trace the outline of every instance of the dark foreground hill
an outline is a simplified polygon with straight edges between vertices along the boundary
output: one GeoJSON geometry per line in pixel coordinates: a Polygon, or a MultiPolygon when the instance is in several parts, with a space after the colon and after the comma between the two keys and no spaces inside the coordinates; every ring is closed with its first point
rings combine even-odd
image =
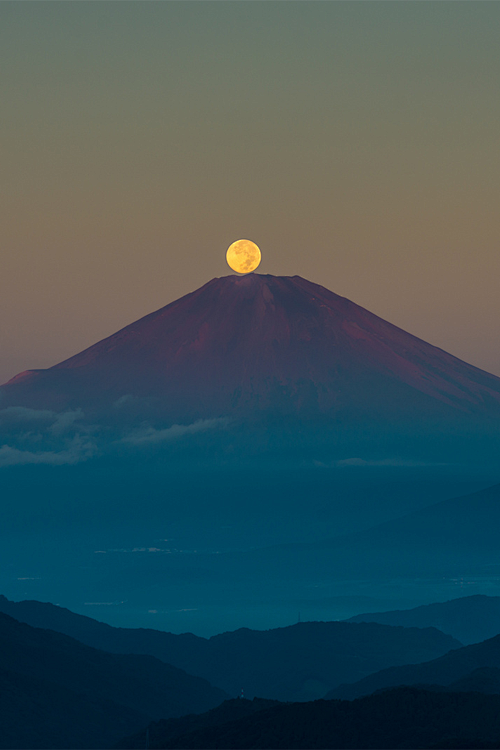
{"type": "Polygon", "coordinates": [[[0,748],[43,750],[47,748],[107,748],[113,745],[123,733],[133,732],[143,728],[150,720],[150,715],[101,697],[95,697],[53,682],[49,670],[46,679],[35,678],[0,668],[0,748]]]}
{"type": "Polygon", "coordinates": [[[483,595],[476,595],[454,599],[446,602],[429,604],[406,610],[365,613],[349,618],[346,622],[377,622],[382,624],[397,625],[408,627],[435,627],[444,632],[452,635],[466,645],[480,642],[500,634],[500,597],[495,597],[483,595]]]}
{"type": "Polygon", "coordinates": [[[253,715],[258,712],[272,707],[281,705],[278,701],[274,701],[256,698],[252,700],[238,698],[223,702],[220,706],[205,713],[197,715],[193,714],[178,718],[153,722],[136,734],[123,739],[115,746],[123,750],[143,747],[158,748],[163,747],[168,743],[175,743],[178,738],[197,730],[211,728],[216,728],[229,722],[233,722],[253,715]]]}
{"type": "Polygon", "coordinates": [[[470,675],[476,670],[486,668],[500,669],[500,635],[480,643],[471,645],[452,651],[445,655],[429,662],[385,669],[369,676],[353,684],[345,684],[329,692],[325,697],[330,698],[340,698],[350,700],[361,696],[368,695],[378,690],[403,685],[437,685],[446,686],[454,684],[463,679],[467,678],[468,683],[475,685],[474,689],[480,689],[481,681],[478,674],[470,675]]]}
{"type": "Polygon", "coordinates": [[[9,696],[8,705],[4,702],[1,737],[10,737],[8,747],[27,747],[15,739],[18,725],[23,724],[23,732],[39,736],[37,747],[93,746],[104,747],[114,738],[118,739],[123,723],[133,724],[138,729],[145,719],[163,718],[204,711],[219,704],[226,696],[222,690],[213,687],[207,682],[150,656],[110,654],[90,647],[60,633],[31,627],[0,613],[0,644],[2,656],[3,683],[9,696]],[[95,722],[95,731],[88,726],[88,722],[95,722]],[[73,716],[71,727],[67,716],[73,716]],[[101,740],[96,736],[102,730],[101,740]]]}
{"type": "MultiPolygon", "coordinates": [[[[241,718],[242,709],[235,700],[209,714],[184,720],[180,723],[166,722],[150,726],[150,748],[220,748],[243,749],[258,748],[267,749],[286,748],[290,749],[363,748],[475,748],[498,747],[500,738],[500,696],[486,696],[474,693],[439,693],[411,688],[399,688],[354,701],[317,701],[308,703],[282,704],[270,707],[257,706],[260,710],[253,712],[248,708],[249,715],[241,718]]],[[[145,747],[145,732],[136,737],[120,742],[118,747],[129,748],[145,747]]]]}
{"type": "Polygon", "coordinates": [[[0,609],[24,622],[61,631],[93,647],[116,653],[147,654],[206,679],[235,697],[243,689],[247,697],[257,696],[280,700],[307,700],[323,696],[329,689],[347,681],[352,682],[390,665],[423,662],[461,646],[459,642],[435,629],[393,627],[374,623],[306,622],[287,627],[264,631],[242,629],[205,639],[190,634],[176,635],[155,630],[115,628],[50,604],[28,601],[16,603],[0,597],[0,609]]]}

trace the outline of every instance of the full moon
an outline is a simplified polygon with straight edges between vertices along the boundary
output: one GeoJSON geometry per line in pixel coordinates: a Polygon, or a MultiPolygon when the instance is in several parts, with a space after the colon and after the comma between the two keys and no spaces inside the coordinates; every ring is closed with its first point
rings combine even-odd
{"type": "Polygon", "coordinates": [[[228,264],[232,270],[238,273],[245,274],[252,272],[258,267],[261,261],[261,253],[259,247],[251,241],[246,239],[240,239],[231,244],[226,253],[226,259],[228,264]]]}

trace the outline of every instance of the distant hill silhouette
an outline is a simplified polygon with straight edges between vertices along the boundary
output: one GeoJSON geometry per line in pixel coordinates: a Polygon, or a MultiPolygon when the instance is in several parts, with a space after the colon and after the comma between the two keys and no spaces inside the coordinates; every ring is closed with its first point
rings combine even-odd
{"type": "MultiPolygon", "coordinates": [[[[399,688],[354,701],[318,701],[306,703],[280,704],[269,708],[258,704],[256,712],[248,709],[250,715],[241,716],[245,711],[236,699],[208,714],[180,721],[176,724],[166,722],[150,726],[150,748],[248,749],[253,748],[271,749],[378,748],[490,748],[499,746],[500,730],[500,696],[488,696],[475,693],[440,693],[412,688],[399,688]],[[186,730],[183,735],[176,732],[186,730]]],[[[144,748],[144,733],[136,737],[121,741],[118,746],[122,748],[144,748]]]]}
{"type": "Polygon", "coordinates": [[[410,513],[400,518],[382,523],[366,530],[313,543],[291,544],[258,549],[235,557],[233,567],[241,565],[244,570],[271,571],[277,579],[295,576],[296,580],[307,577],[323,575],[325,570],[341,570],[343,580],[366,578],[383,579],[397,571],[399,576],[414,578],[419,575],[449,577],[479,572],[483,574],[497,564],[498,542],[497,530],[500,526],[500,483],[489,488],[460,497],[449,499],[410,513]]]}
{"type": "Polygon", "coordinates": [[[324,695],[330,688],[345,681],[353,681],[387,666],[428,660],[460,646],[458,641],[434,628],[421,629],[386,626],[374,623],[306,622],[287,627],[264,631],[242,629],[205,639],[190,634],[176,635],[155,630],[115,628],[50,604],[29,601],[14,603],[0,596],[0,610],[31,624],[58,630],[96,648],[115,653],[147,654],[206,679],[236,697],[243,688],[247,697],[256,696],[281,700],[308,700],[324,695]]]}
{"type": "Polygon", "coordinates": [[[479,642],[500,634],[500,597],[481,595],[462,597],[445,602],[423,605],[412,609],[359,614],[345,621],[350,622],[375,622],[391,625],[401,625],[407,627],[434,627],[453,636],[466,645],[479,642]]]}
{"type": "MultiPolygon", "coordinates": [[[[212,682],[235,694],[244,687],[245,695],[284,700],[309,700],[324,694],[324,685],[338,683],[344,674],[349,681],[356,672],[372,673],[375,663],[391,661],[396,662],[421,661],[424,653],[429,650],[457,647],[458,641],[447,641],[439,631],[431,628],[419,633],[419,629],[390,628],[369,624],[352,625],[336,622],[305,622],[284,628],[262,631],[243,629],[209,638],[205,657],[196,671],[197,674],[211,675],[212,682]]],[[[195,664],[190,662],[190,670],[195,669],[195,664]]]]}
{"type": "MultiPolygon", "coordinates": [[[[486,676],[474,671],[486,668],[500,669],[500,635],[480,643],[467,646],[451,651],[443,656],[425,663],[389,668],[369,676],[353,684],[345,684],[329,692],[325,698],[339,698],[351,700],[364,695],[368,695],[378,690],[395,686],[406,685],[456,685],[462,680],[466,680],[465,684],[476,684],[475,689],[480,689],[481,679],[483,683],[486,676]]],[[[489,673],[487,678],[491,680],[494,673],[489,673]]]]}
{"type": "MultiPolygon", "coordinates": [[[[464,561],[484,558],[498,547],[498,540],[495,530],[500,522],[500,484],[474,493],[440,502],[411,513],[402,518],[382,524],[365,533],[373,545],[389,545],[395,550],[409,548],[413,551],[418,549],[425,553],[427,561],[438,560],[445,562],[445,558],[464,561]]],[[[360,542],[366,537],[362,531],[358,537],[360,542]]]]}
{"type": "Polygon", "coordinates": [[[21,747],[15,740],[16,725],[23,720],[25,706],[31,702],[36,707],[37,693],[41,693],[40,702],[35,715],[40,714],[38,730],[33,716],[27,725],[34,733],[41,732],[38,747],[50,747],[52,737],[64,747],[69,742],[68,735],[58,734],[57,726],[50,722],[58,722],[69,732],[66,716],[69,712],[75,719],[73,738],[78,747],[85,746],[97,735],[84,726],[96,715],[96,726],[102,727],[104,744],[120,736],[120,723],[134,723],[138,729],[144,717],[157,719],[203,711],[219,704],[226,696],[223,691],[212,686],[204,680],[190,675],[151,656],[110,654],[87,646],[65,635],[49,630],[38,629],[17,621],[5,614],[0,614],[0,642],[4,685],[9,685],[10,709],[4,714],[1,735],[14,737],[8,746],[21,747]],[[80,731],[85,739],[84,746],[78,738],[80,731]],[[45,693],[43,687],[46,682],[49,688],[45,693]],[[63,712],[58,717],[58,707],[63,712]],[[71,703],[71,695],[77,703],[71,703]]]}

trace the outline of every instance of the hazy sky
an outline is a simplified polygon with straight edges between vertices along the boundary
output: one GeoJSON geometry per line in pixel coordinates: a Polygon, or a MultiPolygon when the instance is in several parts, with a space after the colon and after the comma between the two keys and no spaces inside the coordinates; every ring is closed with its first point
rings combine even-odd
{"type": "Polygon", "coordinates": [[[50,366],[229,270],[225,263],[226,246],[242,236],[256,241],[263,251],[260,272],[281,275],[299,274],[357,302],[390,321],[472,363],[500,375],[500,208],[500,2],[209,2],[0,2],[0,305],[0,383],[23,369],[50,366]]]}

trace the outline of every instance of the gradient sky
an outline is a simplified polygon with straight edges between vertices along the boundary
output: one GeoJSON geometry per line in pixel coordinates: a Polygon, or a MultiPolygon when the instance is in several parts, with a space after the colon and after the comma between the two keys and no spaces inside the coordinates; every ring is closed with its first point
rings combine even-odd
{"type": "Polygon", "coordinates": [[[303,276],[349,298],[407,330],[480,367],[500,375],[499,321],[500,317],[500,147],[500,3],[488,2],[41,2],[0,2],[0,303],[0,383],[24,369],[50,366],[215,277],[231,273],[225,262],[226,246],[242,236],[256,241],[263,251],[260,273],[303,276]]]}

